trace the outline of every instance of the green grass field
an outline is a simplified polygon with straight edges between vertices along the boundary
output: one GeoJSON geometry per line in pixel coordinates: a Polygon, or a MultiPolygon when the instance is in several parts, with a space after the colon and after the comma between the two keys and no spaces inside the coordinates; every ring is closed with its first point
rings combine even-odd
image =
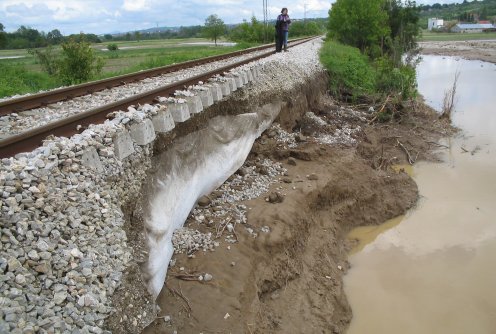
{"type": "MultiPolygon", "coordinates": [[[[248,44],[239,44],[235,46],[229,46],[199,45],[190,43],[211,43],[205,39],[173,39],[171,40],[158,40],[134,42],[116,42],[120,50],[112,52],[107,50],[108,43],[101,43],[92,45],[97,55],[103,58],[105,64],[101,73],[95,80],[134,72],[155,67],[231,52],[253,46],[248,44]]],[[[44,73],[34,57],[25,50],[0,50],[0,92],[0,97],[29,93],[54,88],[60,86],[60,82],[44,73]],[[3,57],[17,57],[23,57],[12,59],[1,59],[3,57]]]]}
{"type": "Polygon", "coordinates": [[[432,32],[424,30],[420,39],[420,41],[457,41],[480,40],[492,40],[496,39],[496,33],[442,33],[432,32]]]}

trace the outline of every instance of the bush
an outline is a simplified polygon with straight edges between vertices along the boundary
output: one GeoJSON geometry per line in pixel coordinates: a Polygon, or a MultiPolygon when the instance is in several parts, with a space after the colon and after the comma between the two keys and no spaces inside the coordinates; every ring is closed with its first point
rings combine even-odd
{"type": "Polygon", "coordinates": [[[112,43],[107,45],[107,49],[110,51],[117,51],[118,49],[118,45],[116,43],[112,43]]]}
{"type": "Polygon", "coordinates": [[[402,64],[395,67],[393,61],[388,58],[378,58],[375,62],[376,74],[376,91],[384,95],[399,95],[403,99],[407,99],[415,96],[417,91],[416,78],[416,72],[414,66],[402,64]]]}
{"type": "Polygon", "coordinates": [[[101,72],[103,66],[103,62],[102,58],[96,56],[94,51],[91,47],[89,43],[83,40],[77,41],[74,39],[70,39],[69,41],[62,44],[62,58],[59,67],[59,78],[66,84],[78,84],[89,80],[101,72]]]}
{"type": "Polygon", "coordinates": [[[320,57],[322,63],[328,71],[330,76],[330,88],[331,92],[334,96],[351,95],[353,99],[363,95],[367,95],[374,92],[375,86],[374,69],[370,64],[367,57],[361,54],[360,50],[350,46],[346,46],[333,41],[326,41],[321,50],[320,57]]]}
{"type": "Polygon", "coordinates": [[[41,66],[43,71],[52,76],[57,74],[59,67],[59,55],[55,50],[53,46],[49,46],[43,49],[28,49],[28,53],[34,56],[36,60],[41,66]]]}

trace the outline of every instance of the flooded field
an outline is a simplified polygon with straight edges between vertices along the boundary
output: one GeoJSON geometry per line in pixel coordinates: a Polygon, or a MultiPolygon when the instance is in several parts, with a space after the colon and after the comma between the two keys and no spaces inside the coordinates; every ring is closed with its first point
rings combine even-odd
{"type": "Polygon", "coordinates": [[[350,258],[351,268],[345,279],[345,289],[355,316],[347,333],[496,333],[496,267],[494,263],[496,259],[496,121],[496,65],[475,61],[468,61],[450,57],[426,56],[418,68],[419,90],[429,104],[439,110],[442,104],[444,92],[452,86],[456,71],[460,72],[456,109],[452,117],[454,125],[463,130],[456,138],[446,138],[442,143],[448,148],[440,148],[443,163],[419,163],[412,169],[413,176],[418,185],[421,197],[417,207],[406,214],[380,227],[364,228],[353,231],[351,236],[361,241],[350,258]]]}

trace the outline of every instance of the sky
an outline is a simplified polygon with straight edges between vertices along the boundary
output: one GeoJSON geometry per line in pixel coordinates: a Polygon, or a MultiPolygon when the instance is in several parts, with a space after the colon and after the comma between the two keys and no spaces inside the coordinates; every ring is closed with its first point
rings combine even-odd
{"type": "MultiPolygon", "coordinates": [[[[206,17],[212,14],[217,14],[226,24],[239,23],[245,19],[249,20],[253,14],[259,19],[263,20],[263,1],[247,0],[137,0],[0,0],[0,21],[5,27],[5,31],[12,32],[18,29],[22,25],[47,32],[58,28],[64,35],[81,32],[99,34],[140,30],[154,27],[203,25],[206,17]]],[[[307,18],[320,17],[327,17],[327,13],[331,5],[336,0],[286,0],[280,1],[268,0],[269,17],[274,18],[278,15],[282,7],[288,7],[291,18],[303,18],[306,5],[307,18]]],[[[458,2],[452,0],[417,0],[417,4],[449,3],[458,2]]]]}

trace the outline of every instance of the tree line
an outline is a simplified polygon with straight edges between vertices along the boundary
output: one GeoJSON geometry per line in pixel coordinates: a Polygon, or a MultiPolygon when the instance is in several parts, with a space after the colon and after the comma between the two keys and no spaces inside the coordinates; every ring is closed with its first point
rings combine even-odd
{"type": "MultiPolygon", "coordinates": [[[[26,26],[22,26],[15,31],[10,33],[4,31],[4,25],[0,22],[0,49],[28,49],[59,45],[70,40],[81,40],[83,37],[86,42],[97,43],[115,41],[132,41],[166,39],[204,37],[208,37],[216,40],[216,37],[224,36],[229,39],[236,42],[247,42],[260,43],[272,41],[273,23],[270,23],[268,27],[254,17],[249,21],[244,20],[243,23],[236,25],[225,25],[223,21],[217,15],[213,14],[206,19],[204,26],[197,25],[162,31],[142,31],[128,32],[124,34],[105,34],[101,36],[83,33],[64,36],[57,28],[46,33],[26,26]]],[[[292,24],[291,29],[291,36],[313,35],[322,34],[325,30],[325,19],[309,19],[305,21],[297,21],[292,24]]]]}

